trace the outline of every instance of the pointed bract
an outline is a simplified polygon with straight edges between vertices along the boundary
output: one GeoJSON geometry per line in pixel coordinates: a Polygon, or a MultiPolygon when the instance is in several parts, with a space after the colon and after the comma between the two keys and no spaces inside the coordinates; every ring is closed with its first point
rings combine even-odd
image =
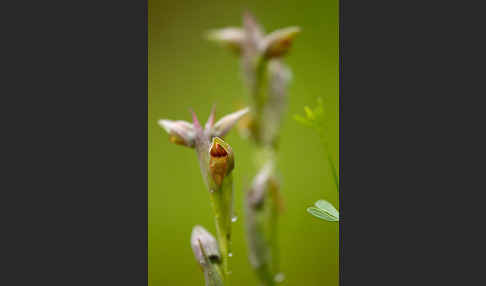
{"type": "Polygon", "coordinates": [[[243,14],[243,26],[244,30],[252,33],[252,36],[259,38],[257,39],[262,39],[265,33],[262,27],[258,22],[253,14],[246,10],[243,14]]]}
{"type": "Polygon", "coordinates": [[[245,38],[244,43],[246,49],[258,50],[264,38],[264,32],[262,28],[253,15],[249,12],[245,12],[243,16],[243,29],[245,38]]]}
{"type": "Polygon", "coordinates": [[[205,131],[206,131],[210,130],[213,126],[214,125],[215,111],[215,105],[212,106],[211,111],[208,119],[205,125],[205,131]]]}
{"type": "Polygon", "coordinates": [[[246,114],[249,112],[249,107],[242,109],[233,113],[227,115],[223,117],[215,123],[212,129],[212,136],[221,137],[222,137],[228,133],[231,129],[238,121],[240,119],[246,114]]]}
{"type": "Polygon", "coordinates": [[[192,116],[194,129],[196,133],[203,130],[202,129],[202,128],[198,120],[197,116],[193,110],[191,109],[190,111],[192,116]]]}
{"type": "Polygon", "coordinates": [[[287,28],[279,29],[266,36],[264,40],[264,54],[266,58],[270,58],[279,57],[285,55],[289,50],[295,37],[300,33],[300,27],[289,27],[287,28]]]}
{"type": "Polygon", "coordinates": [[[245,12],[243,16],[243,28],[245,36],[243,43],[242,58],[243,67],[244,75],[250,87],[254,87],[256,83],[255,72],[256,67],[257,68],[259,59],[263,48],[264,40],[264,33],[261,27],[254,18],[249,12],[245,12]]]}

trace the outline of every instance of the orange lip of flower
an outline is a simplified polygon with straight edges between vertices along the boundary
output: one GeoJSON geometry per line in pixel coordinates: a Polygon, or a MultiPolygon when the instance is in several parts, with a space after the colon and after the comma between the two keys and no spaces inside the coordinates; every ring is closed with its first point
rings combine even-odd
{"type": "Polygon", "coordinates": [[[219,144],[216,141],[210,151],[211,156],[216,157],[223,157],[228,155],[227,151],[219,144]]]}
{"type": "Polygon", "coordinates": [[[215,137],[210,148],[209,153],[210,156],[209,161],[209,171],[212,178],[215,184],[219,186],[222,184],[224,178],[231,172],[234,167],[234,162],[231,147],[220,138],[219,137],[215,137]]]}

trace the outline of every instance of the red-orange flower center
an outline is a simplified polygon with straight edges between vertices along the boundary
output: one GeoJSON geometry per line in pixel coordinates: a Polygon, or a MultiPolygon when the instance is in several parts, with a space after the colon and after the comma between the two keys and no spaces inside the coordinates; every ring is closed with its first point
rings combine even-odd
{"type": "Polygon", "coordinates": [[[211,156],[216,157],[222,157],[227,156],[228,153],[227,152],[221,145],[215,142],[213,147],[212,147],[210,152],[211,156]]]}

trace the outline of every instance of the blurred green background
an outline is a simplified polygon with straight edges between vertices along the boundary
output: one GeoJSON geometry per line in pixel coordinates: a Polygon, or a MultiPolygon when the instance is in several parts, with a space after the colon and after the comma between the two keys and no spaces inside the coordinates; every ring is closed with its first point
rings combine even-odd
{"type": "MultiPolygon", "coordinates": [[[[302,29],[285,61],[292,70],[293,78],[290,88],[288,112],[283,125],[279,163],[286,209],[280,220],[281,267],[286,279],[281,285],[338,285],[339,245],[338,224],[322,221],[306,213],[306,208],[319,199],[327,199],[337,207],[338,196],[329,173],[324,151],[316,133],[292,119],[293,114],[302,113],[305,105],[315,106],[317,97],[323,97],[328,118],[330,150],[336,163],[338,159],[338,0],[301,1],[171,1],[149,0],[148,5],[148,87],[149,91],[148,106],[148,157],[149,285],[204,285],[202,273],[194,258],[190,245],[190,235],[193,225],[200,224],[215,234],[208,194],[202,180],[195,152],[185,147],[171,144],[165,131],[156,124],[160,118],[190,120],[189,108],[193,108],[200,119],[205,122],[212,106],[215,102],[217,118],[235,110],[247,101],[238,59],[229,52],[205,40],[203,35],[207,29],[241,25],[241,14],[246,9],[253,13],[267,31],[298,24],[302,29]]],[[[235,155],[235,206],[238,219],[233,225],[232,285],[259,285],[247,259],[242,209],[243,190],[252,178],[251,145],[234,130],[225,138],[233,147],[235,155]]]]}

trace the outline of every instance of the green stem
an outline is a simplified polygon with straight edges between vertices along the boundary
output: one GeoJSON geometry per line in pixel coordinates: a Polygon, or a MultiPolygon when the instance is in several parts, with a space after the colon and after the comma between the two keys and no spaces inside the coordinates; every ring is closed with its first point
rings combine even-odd
{"type": "MultiPolygon", "coordinates": [[[[276,189],[269,195],[272,197],[272,203],[270,212],[268,220],[270,224],[269,228],[270,230],[270,235],[269,242],[272,250],[271,255],[272,253],[272,283],[275,279],[275,275],[279,272],[280,268],[280,264],[278,242],[278,223],[279,207],[277,193],[280,190],[276,189]]],[[[277,186],[269,186],[273,188],[277,186]]]]}
{"type": "MultiPolygon", "coordinates": [[[[274,234],[272,230],[276,230],[271,224],[275,221],[272,219],[268,219],[272,217],[272,202],[268,196],[265,196],[263,205],[259,207],[253,205],[247,198],[245,211],[246,219],[246,231],[247,231],[250,255],[250,261],[260,281],[266,286],[273,286],[275,283],[274,279],[273,262],[275,257],[273,252],[275,249],[272,245],[274,234]]],[[[268,194],[268,187],[264,192],[268,194]]]]}
{"type": "Polygon", "coordinates": [[[233,199],[233,183],[232,174],[229,174],[223,181],[222,185],[218,188],[210,188],[210,195],[211,203],[215,219],[217,239],[222,259],[223,276],[225,280],[225,284],[228,285],[227,279],[229,272],[229,255],[231,252],[231,221],[233,210],[232,211],[233,199]]]}
{"type": "Polygon", "coordinates": [[[205,286],[224,286],[229,284],[225,283],[227,284],[223,283],[223,282],[220,275],[220,271],[216,266],[215,268],[214,266],[210,268],[212,269],[204,270],[205,282],[205,286]]]}
{"type": "Polygon", "coordinates": [[[224,277],[223,272],[220,266],[207,257],[206,253],[204,253],[204,249],[201,245],[201,251],[202,251],[206,261],[203,267],[203,269],[205,280],[205,286],[224,286],[224,277]]]}
{"type": "Polygon", "coordinates": [[[253,84],[250,88],[250,96],[252,100],[252,113],[255,127],[251,130],[255,145],[254,146],[255,177],[263,170],[264,166],[268,165],[272,166],[269,176],[270,178],[265,187],[262,205],[257,207],[249,202],[249,197],[247,197],[246,216],[247,233],[251,262],[258,277],[264,286],[275,286],[275,276],[279,269],[279,258],[277,240],[279,208],[278,193],[279,192],[273,167],[276,161],[276,147],[275,142],[268,142],[273,140],[264,134],[269,129],[267,124],[274,124],[274,122],[267,122],[265,111],[269,96],[265,92],[267,84],[267,75],[268,61],[262,57],[255,60],[254,77],[253,84]]]}
{"type": "Polygon", "coordinates": [[[264,144],[263,139],[262,133],[265,128],[263,128],[265,123],[264,120],[264,107],[266,102],[266,98],[264,92],[263,92],[265,84],[265,73],[267,66],[268,61],[261,57],[256,60],[255,65],[255,77],[253,85],[251,89],[252,107],[253,105],[252,111],[255,122],[256,129],[252,131],[254,132],[253,137],[258,145],[264,144]]]}

